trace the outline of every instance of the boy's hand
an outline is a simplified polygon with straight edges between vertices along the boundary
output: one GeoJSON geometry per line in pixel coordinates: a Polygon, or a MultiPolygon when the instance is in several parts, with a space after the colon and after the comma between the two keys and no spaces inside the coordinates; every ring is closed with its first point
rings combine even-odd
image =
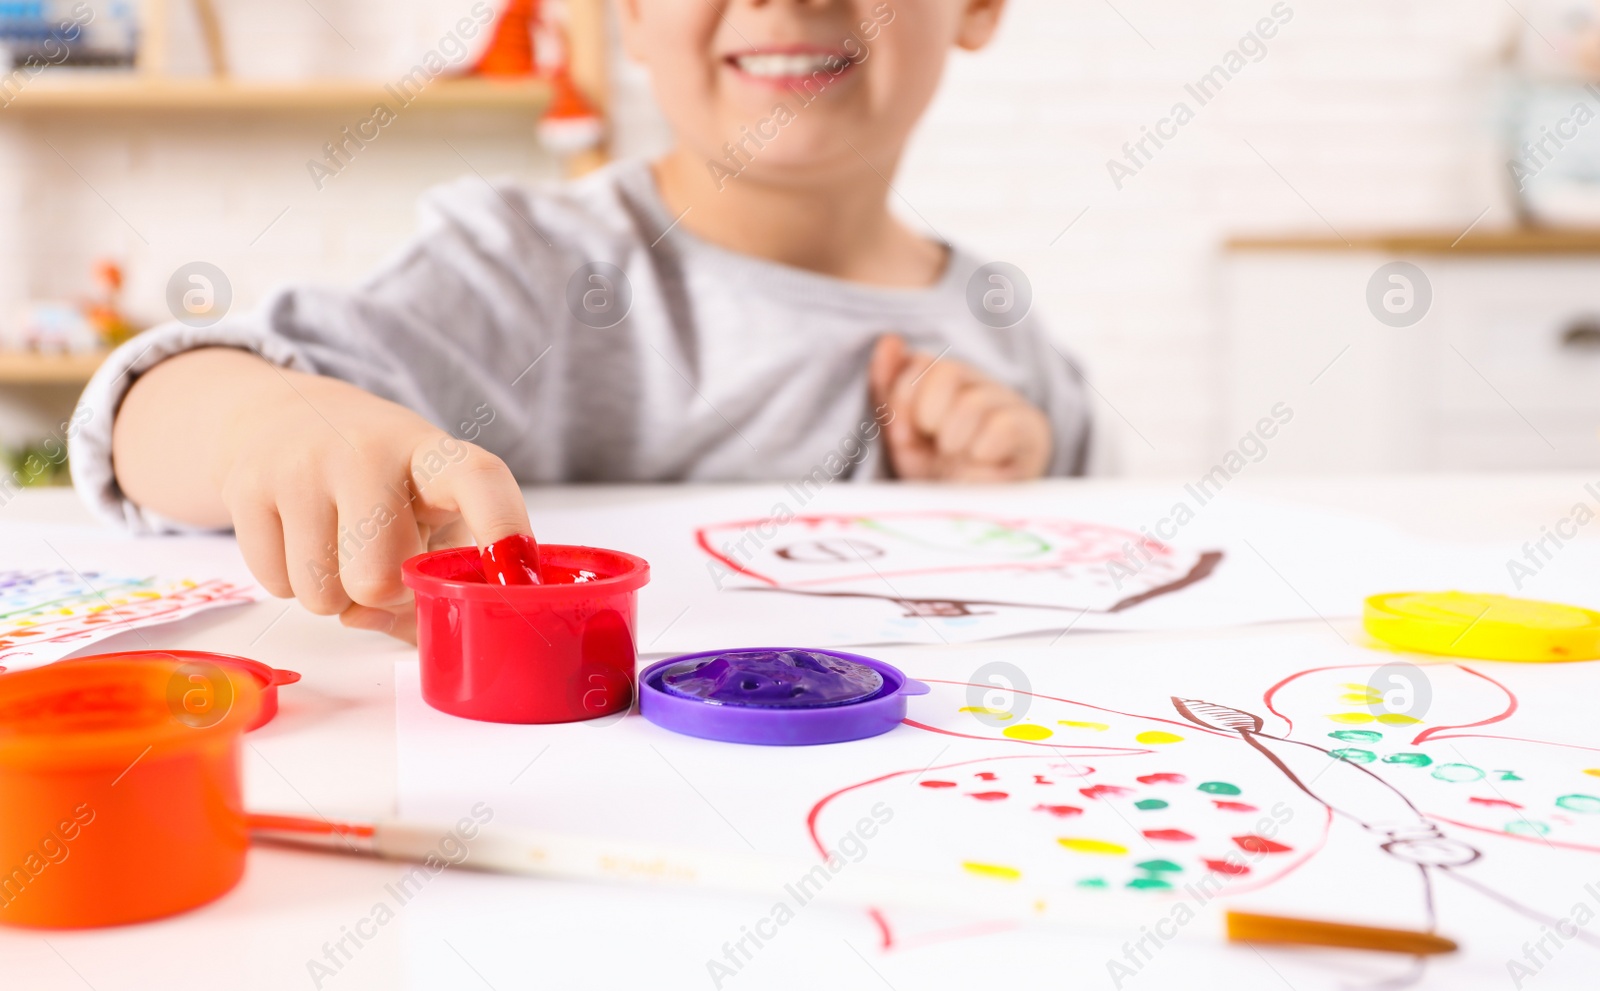
{"type": "Polygon", "coordinates": [[[878,341],[869,365],[869,383],[895,476],[907,480],[931,479],[972,482],[1011,481],[1040,477],[1048,462],[1052,443],[1050,426],[1044,414],[1019,395],[959,361],[908,350],[899,335],[886,335],[878,341]]]}
{"type": "Polygon", "coordinates": [[[285,371],[261,390],[268,406],[249,402],[226,431],[234,454],[226,465],[220,490],[245,560],[258,581],[275,596],[296,598],[314,614],[339,614],[344,625],[383,632],[415,642],[413,594],[403,585],[401,566],[406,559],[430,548],[477,541],[481,547],[512,534],[531,532],[523,495],[502,460],[441,430],[409,410],[336,380],[285,371]]]}

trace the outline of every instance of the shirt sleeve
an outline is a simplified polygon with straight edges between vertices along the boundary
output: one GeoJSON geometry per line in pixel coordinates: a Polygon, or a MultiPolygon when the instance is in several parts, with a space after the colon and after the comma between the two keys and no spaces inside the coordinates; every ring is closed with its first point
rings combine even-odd
{"type": "Polygon", "coordinates": [[[124,397],[138,376],[164,360],[192,349],[221,346],[245,349],[281,368],[336,377],[411,409],[447,430],[474,386],[494,377],[492,365],[507,358],[509,341],[524,349],[540,345],[540,311],[550,303],[527,276],[528,260],[548,262],[549,243],[530,220],[531,208],[506,203],[506,195],[475,179],[440,188],[423,201],[423,231],[364,283],[348,291],[300,287],[275,291],[258,310],[199,328],[175,321],[144,332],[115,350],[92,378],[80,400],[68,451],[73,483],[81,498],[100,518],[139,533],[179,532],[191,529],[130,502],[117,485],[111,455],[112,424],[124,397]],[[521,225],[508,221],[507,210],[517,212],[521,225]]]}

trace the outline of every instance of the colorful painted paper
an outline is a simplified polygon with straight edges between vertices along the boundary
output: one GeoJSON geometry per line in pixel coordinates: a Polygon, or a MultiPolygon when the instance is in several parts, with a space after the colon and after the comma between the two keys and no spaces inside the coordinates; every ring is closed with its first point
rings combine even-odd
{"type": "MultiPolygon", "coordinates": [[[[1099,987],[1424,987],[1582,986],[1600,963],[1600,743],[1590,711],[1600,692],[1600,665],[1500,665],[1399,655],[1347,644],[1333,630],[1319,635],[1236,636],[993,651],[980,647],[873,651],[931,686],[895,732],[867,741],[817,748],[739,747],[671,735],[636,716],[565,726],[498,726],[455,720],[423,705],[411,664],[398,669],[401,811],[407,818],[448,818],[482,800],[507,824],[766,853],[937,874],[1088,900],[1112,892],[1148,900],[1148,917],[1118,929],[1063,935],[1000,921],[884,909],[831,914],[790,905],[800,920],[736,947],[777,905],[697,894],[553,895],[539,885],[478,887],[471,880],[433,882],[473,887],[472,909],[426,919],[492,979],[498,957],[473,930],[501,916],[558,928],[581,951],[585,920],[598,933],[633,924],[652,974],[620,972],[661,988],[765,986],[819,986],[857,953],[893,987],[972,987],[1003,960],[1007,983],[1099,987]],[[1427,960],[1226,945],[1207,910],[1215,906],[1439,932],[1463,943],[1462,953],[1427,960]]],[[[417,967],[442,974],[447,961],[419,949],[417,967]]]]}
{"type": "Polygon", "coordinates": [[[266,593],[249,578],[230,539],[207,537],[133,539],[125,535],[75,527],[0,528],[0,539],[7,543],[6,567],[0,568],[0,667],[14,670],[56,661],[111,636],[176,621],[218,607],[260,601],[266,593]]]}
{"type": "Polygon", "coordinates": [[[1252,623],[1359,616],[1364,597],[1383,589],[1469,588],[1600,607],[1591,575],[1600,565],[1600,550],[1573,543],[1531,579],[1506,567],[1519,548],[1430,542],[1375,521],[1222,493],[1185,515],[1155,489],[1140,489],[1118,498],[1037,488],[884,487],[840,484],[829,487],[741,487],[654,498],[642,508],[624,501],[602,509],[544,509],[533,492],[532,515],[541,540],[624,548],[651,561],[654,580],[640,593],[640,648],[651,653],[685,652],[728,643],[790,643],[824,647],[890,643],[965,643],[1038,632],[1217,628],[1252,623]]]}

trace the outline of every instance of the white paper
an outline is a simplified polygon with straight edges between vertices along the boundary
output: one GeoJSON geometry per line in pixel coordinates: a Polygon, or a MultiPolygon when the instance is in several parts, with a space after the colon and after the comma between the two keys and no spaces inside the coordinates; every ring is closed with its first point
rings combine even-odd
{"type": "Polygon", "coordinates": [[[1363,598],[1383,591],[1454,588],[1549,598],[1600,608],[1600,549],[1575,544],[1520,588],[1506,566],[1518,547],[1427,542],[1378,521],[1220,494],[1202,506],[1153,488],[1124,498],[1062,496],[1027,486],[976,490],[933,487],[841,485],[810,492],[791,486],[735,489],[590,510],[534,510],[540,541],[612,547],[642,556],[652,565],[652,581],[640,593],[639,649],[657,655],[732,645],[962,643],[1046,631],[1192,629],[1277,621],[1360,616],[1363,598]]]}
{"type": "Polygon", "coordinates": [[[1210,636],[1131,644],[1011,648],[891,648],[873,652],[933,686],[930,695],[911,699],[908,723],[879,738],[825,747],[763,748],[677,737],[636,716],[557,726],[506,726],[454,719],[424,705],[413,664],[397,671],[400,813],[406,819],[450,823],[480,801],[505,825],[822,860],[827,852],[885,869],[910,869],[1093,898],[1087,882],[1150,899],[1146,924],[1070,934],[978,919],[795,908],[788,923],[772,923],[785,891],[763,899],[442,875],[407,915],[419,988],[461,977],[465,961],[497,986],[530,964],[512,933],[553,934],[537,973],[555,986],[682,988],[868,986],[959,988],[987,982],[1096,987],[1401,987],[1589,987],[1600,960],[1600,751],[1591,710],[1600,693],[1600,666],[1453,662],[1354,647],[1329,634],[1210,636]],[[1253,911],[1435,931],[1460,941],[1463,951],[1418,965],[1411,957],[1226,945],[1207,914],[1185,924],[1174,919],[1220,892],[1225,903],[1253,911]],[[861,836],[863,820],[881,820],[869,839],[861,836]],[[738,946],[752,929],[774,936],[738,946]]]}
{"type": "Polygon", "coordinates": [[[0,540],[8,548],[0,566],[0,667],[15,670],[54,662],[114,635],[176,621],[210,609],[262,600],[266,593],[249,577],[231,537],[133,538],[115,531],[63,526],[0,526],[0,540]]]}

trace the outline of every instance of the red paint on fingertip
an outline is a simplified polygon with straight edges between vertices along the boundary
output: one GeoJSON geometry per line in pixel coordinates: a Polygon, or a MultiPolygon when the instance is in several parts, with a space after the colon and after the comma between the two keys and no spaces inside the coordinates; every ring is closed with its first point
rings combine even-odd
{"type": "Polygon", "coordinates": [[[539,560],[539,548],[532,535],[514,534],[484,547],[480,552],[486,581],[503,586],[537,584],[542,582],[539,560]]]}

